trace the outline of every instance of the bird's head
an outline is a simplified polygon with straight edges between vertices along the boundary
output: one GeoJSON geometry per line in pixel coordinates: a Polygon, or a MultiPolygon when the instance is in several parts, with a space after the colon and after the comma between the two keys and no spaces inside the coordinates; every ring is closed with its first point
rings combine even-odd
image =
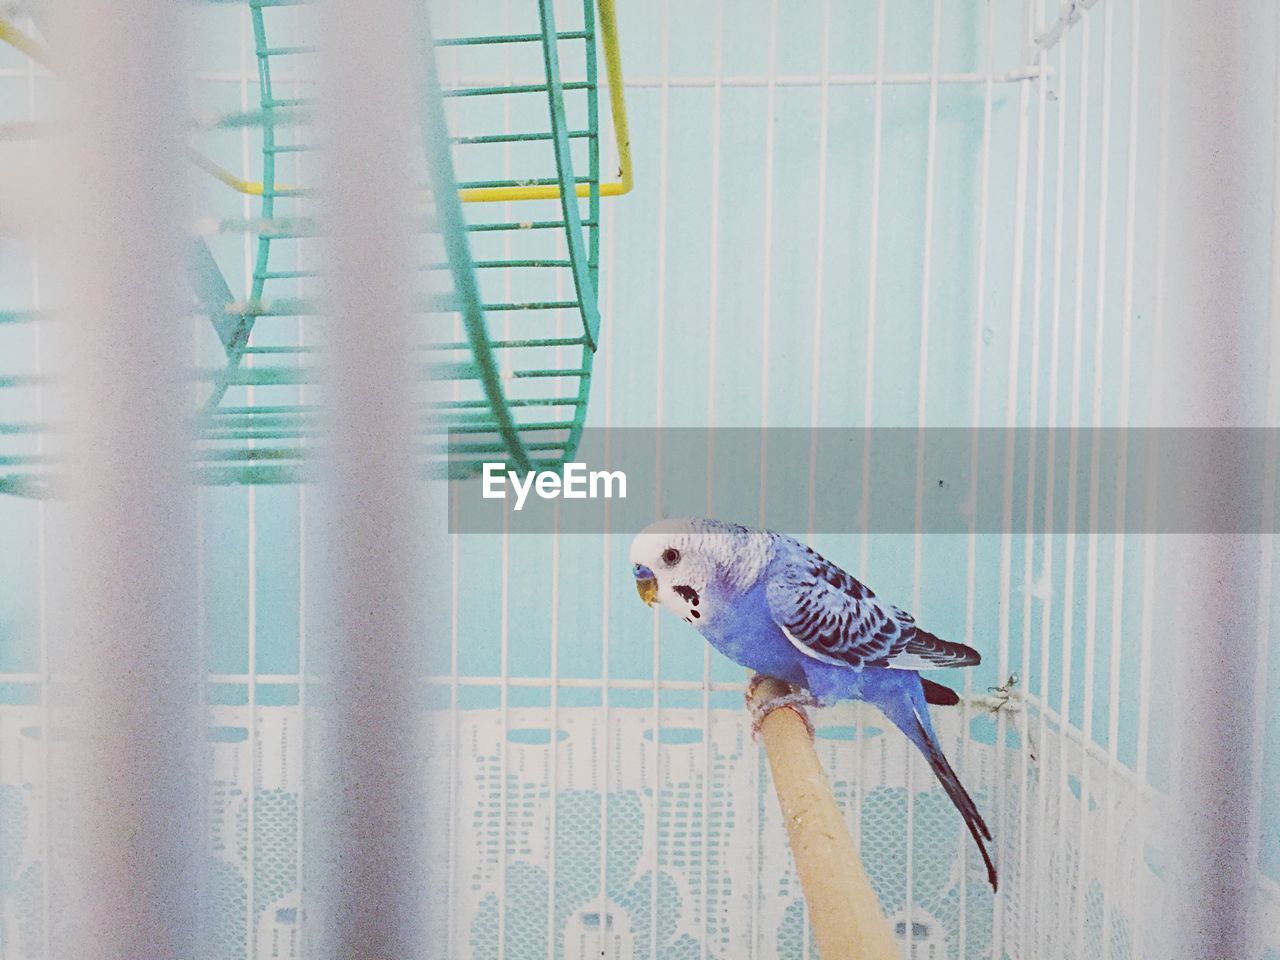
{"type": "Polygon", "coordinates": [[[717,588],[733,589],[753,583],[764,565],[768,535],[713,520],[681,519],[660,521],[647,527],[636,536],[631,545],[630,558],[637,591],[643,601],[651,606],[657,603],[696,626],[703,625],[715,609],[717,588]]]}

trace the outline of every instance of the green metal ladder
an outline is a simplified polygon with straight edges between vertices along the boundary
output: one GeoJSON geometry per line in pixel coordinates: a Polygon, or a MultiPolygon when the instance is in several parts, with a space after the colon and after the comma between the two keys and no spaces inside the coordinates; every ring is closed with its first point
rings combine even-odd
{"type": "MultiPolygon", "coordinates": [[[[553,0],[527,0],[528,21],[522,33],[435,35],[424,58],[423,116],[406,121],[420,123],[424,148],[424,240],[421,349],[423,459],[453,477],[473,475],[484,461],[501,461],[516,469],[555,469],[574,456],[583,428],[601,322],[597,302],[601,198],[629,191],[631,175],[613,0],[584,0],[581,21],[557,27],[553,0]],[[453,57],[458,75],[533,51],[540,53],[540,75],[496,82],[441,81],[440,61],[453,57]],[[619,169],[617,180],[601,183],[598,48],[605,50],[619,169]],[[500,113],[504,129],[470,129],[494,121],[500,113]],[[575,76],[565,80],[562,61],[574,60],[575,76]]],[[[307,336],[319,276],[308,243],[316,236],[312,190],[280,181],[284,166],[302,169],[310,151],[312,108],[306,97],[282,95],[277,75],[298,73],[315,47],[297,38],[301,0],[249,0],[260,94],[258,109],[217,118],[220,130],[248,125],[261,131],[262,180],[246,182],[193,149],[194,163],[238,192],[260,198],[257,217],[221,222],[222,231],[253,233],[253,267],[245,297],[237,299],[204,240],[192,240],[188,271],[191,288],[217,342],[197,371],[196,467],[200,482],[220,484],[296,483],[309,477],[324,388],[319,349],[307,336]]],[[[45,425],[6,415],[6,391],[32,392],[46,386],[28,374],[0,372],[0,493],[43,495],[53,492],[58,455],[33,450],[30,437],[45,425]]],[[[40,44],[5,21],[0,37],[39,59],[40,44]]],[[[37,314],[12,311],[0,319],[37,323],[37,314]]]]}

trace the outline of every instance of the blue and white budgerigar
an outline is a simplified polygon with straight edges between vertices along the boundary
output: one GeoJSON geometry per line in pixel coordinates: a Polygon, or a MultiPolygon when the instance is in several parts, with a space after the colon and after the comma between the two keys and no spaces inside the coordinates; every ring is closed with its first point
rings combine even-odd
{"type": "Polygon", "coordinates": [[[743,667],[807,690],[812,705],[828,705],[843,698],[861,700],[876,706],[922,753],[963,818],[982,855],[993,891],[997,888],[997,872],[985,843],[993,836],[944,755],[933,730],[927,704],[955,704],[959,699],[952,689],[921,678],[918,670],[976,665],[981,654],[966,645],[946,641],[918,627],[910,614],[877,598],[865,585],[797,540],[787,536],[708,519],[682,519],[653,523],[634,538],[630,554],[637,590],[647,605],[659,604],[694,626],[716,649],[743,667]]]}

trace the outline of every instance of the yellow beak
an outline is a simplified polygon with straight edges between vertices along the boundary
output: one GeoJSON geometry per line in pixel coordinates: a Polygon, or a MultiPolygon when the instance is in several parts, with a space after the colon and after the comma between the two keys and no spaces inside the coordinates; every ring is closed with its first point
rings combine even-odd
{"type": "Polygon", "coordinates": [[[643,602],[651,607],[655,601],[658,590],[658,586],[656,578],[648,577],[646,578],[637,578],[635,582],[637,591],[643,602]]]}

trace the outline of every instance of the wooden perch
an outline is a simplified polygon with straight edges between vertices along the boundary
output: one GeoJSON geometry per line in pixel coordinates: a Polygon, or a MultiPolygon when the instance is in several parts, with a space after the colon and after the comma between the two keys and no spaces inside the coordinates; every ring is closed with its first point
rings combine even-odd
{"type": "MultiPolygon", "coordinates": [[[[901,952],[856,851],[851,836],[817,756],[802,706],[774,710],[764,718],[760,730],[821,960],[899,960],[901,952]]],[[[789,694],[793,688],[780,681],[768,677],[759,681],[750,695],[753,704],[789,694]]]]}

